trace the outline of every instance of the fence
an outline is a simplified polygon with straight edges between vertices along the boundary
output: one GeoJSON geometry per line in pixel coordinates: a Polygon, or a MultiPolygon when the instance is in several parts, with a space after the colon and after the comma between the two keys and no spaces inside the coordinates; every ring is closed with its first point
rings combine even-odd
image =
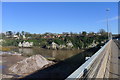
{"type": "Polygon", "coordinates": [[[92,78],[96,78],[96,77],[100,78],[106,75],[103,74],[103,76],[99,74],[101,74],[101,72],[107,73],[106,72],[106,68],[109,56],[109,52],[108,52],[110,48],[111,40],[109,41],[100,49],[89,59],[82,65],[69,76],[65,79],[67,80],[72,79],[73,80],[74,79],[85,78],[83,79],[92,78]],[[102,71],[99,70],[103,69],[102,70],[102,71]]]}

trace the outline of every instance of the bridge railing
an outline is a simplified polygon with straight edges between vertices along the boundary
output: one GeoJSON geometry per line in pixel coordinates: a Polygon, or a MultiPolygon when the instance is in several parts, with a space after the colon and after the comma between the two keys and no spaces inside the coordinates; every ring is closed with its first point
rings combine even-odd
{"type": "Polygon", "coordinates": [[[82,65],[69,76],[65,79],[67,80],[72,79],[85,78],[87,78],[88,75],[90,79],[90,77],[93,78],[96,76],[97,76],[98,69],[99,69],[103,59],[104,59],[106,54],[105,55],[105,51],[103,54],[103,49],[104,51],[108,44],[109,45],[110,44],[111,40],[109,41],[100,49],[90,58],[82,65]]]}

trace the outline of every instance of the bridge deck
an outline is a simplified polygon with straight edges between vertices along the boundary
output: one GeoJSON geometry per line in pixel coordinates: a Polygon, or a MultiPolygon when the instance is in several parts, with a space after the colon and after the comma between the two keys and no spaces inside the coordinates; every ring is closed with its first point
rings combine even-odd
{"type": "Polygon", "coordinates": [[[109,73],[110,71],[109,76],[111,78],[116,78],[120,79],[120,48],[119,50],[120,43],[119,45],[120,42],[116,41],[118,40],[113,40],[115,41],[112,41],[111,46],[111,50],[112,48],[111,52],[112,50],[111,55],[110,66],[110,70],[109,73]]]}

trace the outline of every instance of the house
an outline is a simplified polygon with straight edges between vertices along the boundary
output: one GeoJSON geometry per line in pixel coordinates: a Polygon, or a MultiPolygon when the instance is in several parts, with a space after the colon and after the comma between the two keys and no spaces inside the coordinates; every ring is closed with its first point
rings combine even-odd
{"type": "Polygon", "coordinates": [[[20,47],[22,47],[22,43],[20,41],[18,45],[20,47]]]}
{"type": "Polygon", "coordinates": [[[29,42],[25,42],[25,40],[22,45],[24,46],[22,47],[30,47],[29,42]]]}
{"type": "Polygon", "coordinates": [[[24,40],[25,38],[26,40],[26,36],[24,35],[22,35],[24,40]]]}
{"type": "Polygon", "coordinates": [[[99,36],[102,34],[98,33],[99,36]]]}
{"type": "Polygon", "coordinates": [[[66,48],[66,46],[64,45],[60,45],[59,48],[60,49],[66,48]]]}
{"type": "Polygon", "coordinates": [[[60,35],[56,35],[57,38],[58,36],[58,38],[62,36],[60,35]]]}
{"type": "Polygon", "coordinates": [[[23,43],[19,42],[18,46],[21,47],[26,47],[24,48],[31,47],[33,46],[33,42],[26,42],[24,41],[23,43]]]}
{"type": "Polygon", "coordinates": [[[17,35],[13,35],[13,38],[19,39],[19,36],[17,35]]]}
{"type": "Polygon", "coordinates": [[[58,46],[59,45],[54,42],[52,42],[51,47],[53,49],[57,49],[58,46]]]}
{"type": "Polygon", "coordinates": [[[73,46],[72,42],[69,42],[66,44],[68,48],[72,48],[73,46]]]}

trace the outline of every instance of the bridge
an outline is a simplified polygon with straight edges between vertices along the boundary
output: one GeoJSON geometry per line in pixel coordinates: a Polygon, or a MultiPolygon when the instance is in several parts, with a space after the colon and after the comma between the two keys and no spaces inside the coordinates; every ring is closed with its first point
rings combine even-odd
{"type": "Polygon", "coordinates": [[[120,79],[120,41],[118,40],[113,39],[112,41],[112,39],[110,40],[99,50],[89,59],[76,70],[70,75],[66,78],[66,80],[73,79],[71,80],[82,79],[80,78],[84,79],[103,78],[107,78],[120,79]]]}

